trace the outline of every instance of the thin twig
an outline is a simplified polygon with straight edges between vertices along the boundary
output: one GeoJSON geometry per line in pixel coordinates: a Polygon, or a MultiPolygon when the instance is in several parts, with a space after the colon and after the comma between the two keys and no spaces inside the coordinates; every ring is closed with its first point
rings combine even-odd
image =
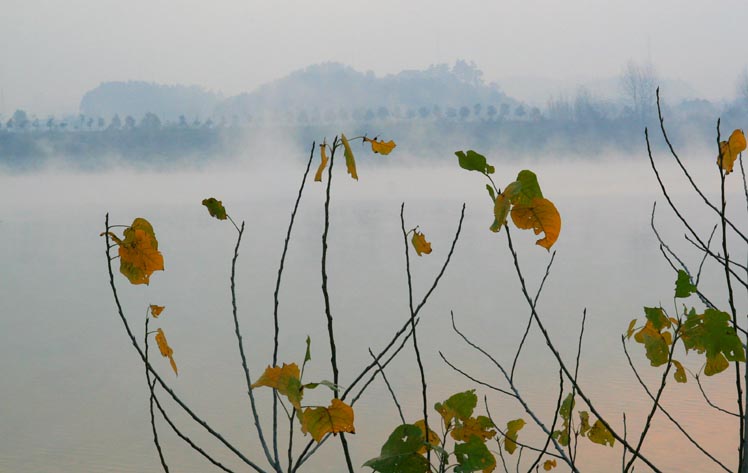
{"type": "MultiPolygon", "coordinates": [[[[155,423],[154,406],[154,393],[155,381],[151,382],[150,373],[146,367],[145,371],[147,384],[149,388],[149,408],[151,427],[152,427],[153,439],[162,467],[165,473],[169,473],[169,469],[164,456],[159,440],[157,430],[155,423]]],[[[148,328],[150,319],[146,312],[144,335],[144,352],[146,357],[146,361],[148,361],[149,346],[148,339],[148,328]]]]}
{"type": "Polygon", "coordinates": [[[493,390],[501,393],[510,397],[515,397],[517,396],[513,393],[505,390],[492,385],[486,382],[480,380],[470,375],[453,364],[445,357],[441,351],[438,351],[439,355],[446,364],[455,371],[464,376],[470,380],[475,383],[489,388],[493,390]]]}
{"type": "MultiPolygon", "coordinates": [[[[385,374],[383,367],[382,367],[377,360],[378,373],[381,374],[383,380],[390,393],[397,410],[402,423],[402,425],[406,423],[400,404],[394,391],[385,374]]],[[[370,347],[369,352],[372,358],[376,359],[370,347]]]]}
{"type": "Polygon", "coordinates": [[[738,418],[738,414],[729,411],[713,403],[706,394],[700,381],[700,377],[697,373],[694,377],[705,401],[706,401],[709,406],[719,411],[738,418]]]}
{"type": "Polygon", "coordinates": [[[528,470],[528,472],[532,470],[535,466],[537,466],[542,458],[547,452],[550,442],[552,438],[552,434],[555,430],[562,402],[564,389],[563,372],[559,369],[559,395],[557,401],[554,417],[550,430],[551,430],[551,434],[546,437],[545,443],[541,451],[537,457],[528,470]]]}
{"type": "MultiPolygon", "coordinates": [[[[574,405],[574,401],[576,394],[576,387],[578,380],[578,376],[581,356],[583,336],[584,334],[586,319],[586,307],[583,310],[583,315],[581,323],[580,332],[578,339],[578,346],[576,359],[575,364],[574,377],[572,385],[572,405],[574,405]]],[[[577,449],[578,444],[576,443],[577,439],[577,435],[575,435],[575,443],[574,448],[572,452],[570,452],[570,458],[572,462],[572,465],[574,465],[576,457],[577,449]]]]}

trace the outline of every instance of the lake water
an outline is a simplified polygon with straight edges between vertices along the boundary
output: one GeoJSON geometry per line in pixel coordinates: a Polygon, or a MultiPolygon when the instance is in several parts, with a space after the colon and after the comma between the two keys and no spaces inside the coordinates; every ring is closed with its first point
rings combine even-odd
{"type": "MultiPolygon", "coordinates": [[[[199,171],[76,174],[61,170],[0,178],[0,472],[140,472],[160,470],[151,438],[144,371],[116,313],[107,278],[102,232],[107,211],[113,224],[128,224],[136,217],[146,217],[155,228],[167,269],[153,275],[150,286],[131,286],[117,273],[116,279],[129,321],[140,335],[147,304],[166,305],[165,314],[152,325],[164,329],[181,371],[177,379],[155,350],[153,362],[184,400],[249,456],[264,465],[252,425],[231,318],[228,279],[236,233],[231,224],[210,219],[200,200],[211,195],[221,199],[234,219],[247,225],[238,265],[238,304],[252,375],[256,379],[271,360],[273,293],[278,262],[303,163],[279,158],[275,164],[220,166],[199,171]]],[[[463,201],[467,206],[464,227],[450,267],[423,312],[418,334],[429,387],[430,405],[466,388],[485,396],[497,424],[520,417],[530,420],[519,404],[461,377],[440,361],[439,350],[455,364],[495,385],[506,387],[497,370],[451,331],[450,310],[465,333],[509,368],[529,313],[521,295],[504,235],[488,232],[492,211],[481,176],[440,161],[435,165],[394,154],[384,164],[368,166],[360,156],[359,182],[353,182],[336,162],[331,209],[329,280],[343,387],[369,360],[367,349],[379,350],[409,315],[399,214],[400,202],[406,202],[406,225],[420,227],[434,247],[431,255],[412,258],[415,296],[419,300],[446,257],[463,201]]],[[[522,168],[534,169],[546,196],[555,202],[564,220],[555,261],[538,309],[566,361],[572,363],[582,311],[588,310],[579,380],[611,422],[622,431],[621,412],[626,412],[629,438],[637,438],[649,403],[625,361],[619,337],[645,305],[672,308],[673,272],[661,256],[649,224],[652,202],[658,200],[658,220],[663,234],[694,269],[700,261],[664,202],[645,156],[628,156],[594,161],[503,162],[495,158],[497,185],[509,184],[522,168]]],[[[312,357],[305,380],[332,379],[319,272],[324,186],[309,178],[290,248],[281,293],[281,362],[302,362],[307,334],[312,337],[312,357]]],[[[693,380],[686,385],[668,384],[663,402],[705,447],[733,468],[738,425],[732,418],[706,408],[693,380]]],[[[348,437],[355,465],[375,456],[400,419],[387,390],[379,377],[355,406],[357,435],[348,437]]],[[[535,328],[518,366],[517,385],[535,411],[550,424],[558,393],[557,367],[535,328]]],[[[699,472],[716,470],[658,413],[643,451],[666,471],[699,472]]],[[[419,375],[410,343],[386,371],[410,423],[421,418],[419,375]]],[[[513,235],[531,292],[537,287],[549,258],[530,232],[513,231],[513,235]]],[[[174,472],[209,472],[209,465],[176,438],[162,421],[158,423],[167,459],[174,472]]],[[[699,231],[708,234],[716,220],[691,194],[670,163],[662,163],[667,181],[699,231]]],[[[586,471],[619,471],[621,450],[585,443],[580,447],[579,464],[586,471]]],[[[226,464],[248,471],[186,418],[162,395],[175,420],[226,464]]],[[[306,465],[310,472],[343,471],[338,440],[327,442],[306,465]]],[[[735,410],[732,372],[707,380],[705,387],[716,403],[735,410]]],[[[746,228],[745,205],[736,172],[728,187],[734,220],[746,228]]],[[[702,289],[725,308],[721,274],[715,266],[706,269],[702,289]]],[[[710,153],[701,162],[692,157],[698,180],[718,191],[710,153]]],[[[651,385],[659,379],[661,370],[649,367],[641,346],[631,343],[635,363],[651,385]]],[[[321,389],[306,392],[305,403],[327,404],[331,393],[321,389]]],[[[528,422],[519,439],[536,444],[543,442],[539,430],[528,422]]],[[[270,406],[269,389],[256,391],[260,406],[270,406]]],[[[696,358],[679,355],[693,372],[701,368],[696,358]]],[[[741,314],[747,307],[745,291],[737,292],[741,314]]],[[[745,248],[736,247],[732,257],[745,261],[745,248]]],[[[526,451],[521,462],[526,469],[535,457],[526,451]]],[[[267,426],[269,407],[261,415],[267,426]]]]}

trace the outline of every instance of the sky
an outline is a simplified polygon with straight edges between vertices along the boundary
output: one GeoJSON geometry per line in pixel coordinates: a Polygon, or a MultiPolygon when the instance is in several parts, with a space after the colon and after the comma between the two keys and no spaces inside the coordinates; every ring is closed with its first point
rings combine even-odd
{"type": "Polygon", "coordinates": [[[459,2],[412,0],[347,1],[159,0],[3,0],[0,15],[0,113],[7,115],[19,107],[37,115],[76,113],[83,93],[106,81],[142,80],[168,84],[197,84],[228,96],[247,91],[308,65],[326,61],[344,62],[359,70],[385,75],[407,69],[422,69],[436,63],[452,63],[459,58],[475,61],[489,83],[522,77],[567,82],[605,79],[619,75],[627,61],[652,61],[661,77],[686,81],[703,97],[714,100],[734,98],[738,77],[748,66],[746,47],[748,11],[744,0],[696,1],[668,0],[463,0],[459,2]]]}

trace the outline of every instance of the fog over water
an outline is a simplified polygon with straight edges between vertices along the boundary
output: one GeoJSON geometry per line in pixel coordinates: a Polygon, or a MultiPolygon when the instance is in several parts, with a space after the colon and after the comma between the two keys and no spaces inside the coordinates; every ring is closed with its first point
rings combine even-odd
{"type": "MultiPolygon", "coordinates": [[[[0,178],[0,258],[4,268],[0,275],[0,439],[0,471],[153,471],[159,465],[151,440],[144,372],[116,314],[108,283],[102,233],[107,211],[113,224],[128,224],[136,217],[146,217],[154,226],[167,270],[153,275],[150,286],[131,286],[117,272],[116,279],[128,320],[140,338],[147,304],[167,305],[166,313],[153,324],[166,332],[181,374],[175,379],[165,361],[154,355],[154,363],[184,400],[235,443],[259,460],[231,320],[228,278],[236,232],[229,223],[212,220],[199,202],[210,195],[221,199],[235,220],[247,222],[238,265],[238,312],[254,379],[272,359],[272,292],[286,228],[303,169],[304,153],[290,150],[274,161],[242,158],[233,163],[207,169],[166,172],[117,171],[79,174],[59,169],[0,178]]],[[[527,416],[517,404],[452,372],[438,357],[439,350],[461,368],[493,384],[505,386],[488,361],[467,347],[451,329],[449,315],[453,309],[459,327],[508,366],[528,318],[504,235],[487,231],[493,217],[482,176],[462,170],[449,158],[430,162],[395,152],[386,158],[358,152],[359,182],[351,180],[338,160],[333,171],[329,265],[331,295],[341,372],[344,387],[369,359],[367,348],[381,349],[409,315],[399,212],[404,201],[407,228],[419,226],[433,246],[432,255],[411,258],[416,301],[424,294],[447,254],[463,202],[467,204],[463,230],[450,267],[422,314],[418,337],[425,360],[430,405],[466,388],[487,396],[496,423],[527,416]]],[[[672,307],[673,272],[661,256],[649,223],[653,200],[658,200],[657,221],[662,234],[693,268],[700,262],[661,196],[645,155],[601,157],[598,161],[507,161],[488,155],[496,166],[495,181],[502,188],[526,167],[537,173],[545,196],[554,201],[564,219],[556,259],[537,308],[566,360],[573,360],[582,311],[588,309],[579,379],[618,429],[625,410],[629,432],[639,432],[648,402],[625,362],[619,339],[633,317],[643,318],[642,305],[672,307]]],[[[302,362],[306,334],[312,337],[312,356],[304,379],[331,379],[319,267],[325,186],[309,178],[289,251],[281,294],[281,361],[302,362]]],[[[730,418],[704,414],[696,384],[668,385],[664,401],[705,446],[732,465],[734,446],[726,443],[725,429],[738,430],[730,418]]],[[[379,377],[355,406],[357,434],[350,441],[355,465],[373,457],[399,420],[387,390],[379,377]]],[[[559,385],[550,354],[534,328],[518,367],[517,384],[540,417],[551,420],[559,385]]],[[[700,472],[711,468],[662,417],[657,417],[643,453],[673,452],[667,471],[700,472]]],[[[420,419],[420,383],[411,345],[386,370],[410,422],[420,419]]],[[[659,155],[663,177],[699,232],[708,233],[716,220],[693,195],[668,158],[659,155]]],[[[516,231],[512,233],[531,292],[536,289],[551,255],[534,244],[534,234],[516,231]]],[[[177,471],[204,472],[208,466],[159,424],[169,464],[177,471]]],[[[620,451],[590,444],[581,447],[580,465],[600,472],[619,467],[620,451]]],[[[719,190],[712,153],[705,151],[686,157],[704,189],[719,190]]],[[[308,471],[340,471],[338,442],[328,442],[308,464],[308,471]]],[[[706,389],[721,405],[732,405],[729,375],[707,380],[706,389]]],[[[707,266],[700,288],[722,306],[720,270],[707,266]]],[[[739,179],[729,181],[728,202],[737,222],[746,222],[739,179]]],[[[632,356],[647,381],[655,383],[661,372],[648,366],[641,347],[632,343],[632,356]]],[[[305,393],[305,402],[326,404],[330,394],[319,389],[305,393]]],[[[521,438],[540,441],[539,429],[528,424],[521,438]]],[[[182,427],[191,425],[170,402],[165,402],[182,427]]],[[[269,391],[257,390],[260,405],[270,406],[269,391]]],[[[231,456],[208,439],[211,451],[228,460],[231,456]]],[[[700,368],[693,356],[684,363],[694,372],[700,368]]],[[[736,300],[741,311],[747,306],[744,292],[736,300]]],[[[196,428],[186,427],[198,439],[207,440],[196,428]]]]}

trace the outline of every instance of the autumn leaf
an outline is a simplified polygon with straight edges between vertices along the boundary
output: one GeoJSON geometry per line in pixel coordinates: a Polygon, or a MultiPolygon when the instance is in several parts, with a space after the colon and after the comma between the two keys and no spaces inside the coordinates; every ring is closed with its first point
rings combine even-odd
{"type": "Polygon", "coordinates": [[[502,226],[506,223],[507,217],[509,213],[510,207],[510,201],[503,193],[496,197],[494,204],[494,221],[490,228],[491,231],[495,232],[499,232],[502,226]]]}
{"type": "Polygon", "coordinates": [[[644,345],[646,350],[646,356],[650,361],[651,366],[656,367],[667,363],[669,355],[668,342],[663,333],[655,328],[651,320],[648,320],[645,326],[638,331],[634,337],[635,341],[644,345]]]}
{"type": "MultiPolygon", "coordinates": [[[[425,438],[426,438],[425,432],[426,430],[425,421],[422,419],[413,424],[421,430],[421,434],[424,439],[424,445],[418,451],[419,454],[425,454],[427,451],[425,438]]],[[[439,437],[433,430],[429,428],[428,442],[427,443],[433,446],[439,446],[439,437]]]]}
{"type": "Polygon", "coordinates": [[[585,436],[591,428],[589,421],[589,413],[586,411],[580,411],[579,414],[580,419],[579,432],[580,435],[585,436]]]}
{"type": "Polygon", "coordinates": [[[222,202],[212,197],[211,198],[203,199],[202,201],[202,205],[206,206],[208,210],[210,215],[220,220],[227,220],[227,214],[222,202]]]}
{"type": "Polygon", "coordinates": [[[686,320],[681,327],[682,340],[687,350],[693,349],[700,353],[705,353],[707,361],[705,372],[707,376],[719,373],[728,367],[728,361],[745,361],[745,352],[741,341],[731,323],[729,314],[715,309],[707,308],[703,314],[696,314],[693,310],[687,315],[686,320]]]}
{"type": "Polygon", "coordinates": [[[455,154],[458,158],[459,164],[463,169],[480,172],[484,174],[492,174],[495,172],[495,168],[487,163],[485,156],[482,155],[472,150],[468,150],[467,152],[460,151],[456,151],[455,154]]]}
{"type": "Polygon", "coordinates": [[[517,180],[507,186],[504,192],[510,200],[513,205],[523,205],[527,206],[532,204],[533,199],[538,198],[544,198],[538,182],[536,174],[528,170],[523,170],[518,173],[517,180]]]}
{"type": "Polygon", "coordinates": [[[517,447],[516,441],[518,437],[518,432],[523,428],[526,423],[522,418],[507,422],[507,425],[504,443],[504,448],[509,454],[513,454],[517,447]]]}
{"type": "Polygon", "coordinates": [[[511,210],[511,216],[512,220],[517,227],[521,229],[532,229],[536,235],[544,233],[545,237],[535,242],[548,250],[555,243],[559,235],[561,227],[561,218],[556,208],[552,202],[542,197],[534,197],[529,205],[521,204],[515,204],[511,210]]]}
{"type": "Polygon", "coordinates": [[[480,438],[473,436],[468,442],[455,445],[454,454],[459,465],[454,468],[455,473],[467,473],[479,471],[486,473],[492,472],[496,467],[496,461],[493,455],[485,444],[480,438]]]}
{"type": "Polygon", "coordinates": [[[720,153],[717,159],[717,163],[725,172],[725,174],[730,174],[733,170],[734,163],[738,157],[739,154],[746,149],[746,139],[742,130],[736,129],[731,134],[728,141],[724,141],[720,142],[720,153]]]}
{"type": "Polygon", "coordinates": [[[335,434],[343,432],[351,433],[355,433],[354,423],[354,412],[351,407],[338,399],[332,399],[331,403],[329,407],[306,408],[303,412],[301,419],[302,432],[305,434],[310,433],[314,439],[319,443],[326,434],[331,433],[335,434]]]}
{"type": "Polygon", "coordinates": [[[660,332],[664,328],[670,328],[672,323],[669,318],[665,315],[664,310],[660,307],[644,307],[645,317],[646,315],[647,320],[651,322],[653,327],[660,332]]]}
{"type": "Polygon", "coordinates": [[[426,473],[430,471],[429,464],[426,458],[418,453],[424,446],[423,432],[417,425],[403,424],[396,428],[382,447],[378,457],[369,460],[362,466],[371,468],[380,473],[426,473]]]}
{"type": "Polygon", "coordinates": [[[282,367],[272,367],[268,366],[261,377],[257,381],[251,385],[252,389],[263,386],[269,387],[277,390],[280,394],[285,395],[296,409],[301,410],[301,401],[303,394],[300,381],[300,371],[296,363],[287,364],[283,363],[282,367]]]}
{"type": "Polygon", "coordinates": [[[347,171],[353,179],[358,180],[358,176],[357,176],[355,159],[348,141],[344,134],[341,134],[341,138],[344,148],[344,154],[346,162],[347,171]]]}
{"type": "Polygon", "coordinates": [[[395,142],[391,140],[387,142],[382,141],[378,141],[375,139],[371,139],[364,137],[363,140],[365,142],[371,142],[371,147],[373,152],[384,155],[388,155],[396,146],[395,142]]]}
{"type": "Polygon", "coordinates": [[[672,362],[675,367],[674,378],[678,383],[687,383],[687,378],[685,370],[681,363],[678,361],[673,359],[672,362]]]}
{"type": "Polygon", "coordinates": [[[451,431],[451,437],[457,441],[468,441],[472,436],[476,436],[484,441],[495,436],[497,432],[491,428],[495,426],[493,423],[487,416],[479,416],[476,418],[471,417],[465,420],[451,431]]]}
{"type": "Polygon", "coordinates": [[[632,319],[630,322],[626,332],[626,339],[630,339],[634,332],[635,324],[636,326],[637,319],[632,319]]]}
{"type": "Polygon", "coordinates": [[[685,298],[696,292],[697,290],[696,286],[692,284],[689,275],[683,270],[678,270],[678,274],[676,282],[675,295],[676,298],[685,298]]]}
{"type": "Polygon", "coordinates": [[[306,341],[306,350],[305,354],[304,363],[311,361],[311,340],[310,336],[307,336],[306,341]]]}
{"type": "Polygon", "coordinates": [[[320,144],[320,149],[321,161],[319,166],[315,175],[314,181],[321,182],[322,180],[322,174],[328,163],[328,158],[326,152],[326,144],[320,144]]]}
{"type": "Polygon", "coordinates": [[[162,312],[165,308],[165,306],[160,306],[151,304],[149,307],[152,317],[157,318],[162,312]]]}
{"type": "Polygon", "coordinates": [[[445,428],[448,427],[452,420],[456,418],[464,421],[472,415],[473,411],[477,404],[477,397],[474,390],[470,390],[464,392],[455,394],[442,403],[435,403],[435,409],[442,417],[444,422],[445,428]]]}
{"type": "Polygon", "coordinates": [[[123,233],[124,239],[120,239],[110,231],[109,235],[118,246],[118,250],[120,261],[120,272],[133,284],[149,284],[149,279],[153,272],[159,270],[164,270],[164,262],[162,254],[158,250],[158,242],[152,227],[148,221],[142,218],[136,218],[130,227],[126,228],[123,233]]]}
{"type": "Polygon", "coordinates": [[[411,241],[414,248],[419,257],[423,254],[430,254],[432,250],[431,243],[427,241],[424,234],[414,230],[413,235],[411,241]]]}
{"type": "Polygon", "coordinates": [[[160,352],[162,356],[168,358],[170,362],[172,368],[176,375],[178,375],[178,371],[177,366],[173,358],[173,350],[168,344],[163,330],[159,328],[156,333],[155,338],[157,344],[160,352]]]}
{"type": "Polygon", "coordinates": [[[602,422],[598,419],[591,428],[587,434],[588,439],[597,444],[604,445],[608,445],[611,447],[613,447],[615,440],[610,431],[606,428],[602,422]]]}
{"type": "Polygon", "coordinates": [[[550,471],[551,470],[557,466],[557,463],[555,459],[551,460],[548,460],[544,461],[543,465],[543,469],[546,471],[550,471]]]}

